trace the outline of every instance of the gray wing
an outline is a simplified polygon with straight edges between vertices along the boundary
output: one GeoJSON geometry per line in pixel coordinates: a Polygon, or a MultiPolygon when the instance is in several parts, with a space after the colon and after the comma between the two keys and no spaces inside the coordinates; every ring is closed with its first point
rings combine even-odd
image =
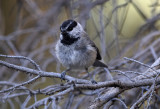
{"type": "Polygon", "coordinates": [[[87,46],[88,44],[95,48],[95,49],[97,52],[96,60],[95,61],[93,65],[93,66],[98,67],[104,67],[108,68],[108,66],[102,62],[99,60],[101,60],[101,56],[99,50],[96,46],[94,42],[91,40],[90,39],[87,34],[83,34],[85,35],[81,38],[83,38],[82,44],[81,42],[81,47],[83,47],[82,45],[84,45],[84,49],[86,48],[86,44],[87,46]]]}
{"type": "MultiPolygon", "coordinates": [[[[96,59],[99,60],[101,60],[102,59],[98,48],[96,47],[95,43],[91,40],[90,39],[87,34],[84,34],[84,36],[86,39],[87,43],[91,45],[93,47],[94,47],[97,53],[96,59]]],[[[84,39],[84,41],[85,41],[85,40],[84,39]]]]}
{"type": "Polygon", "coordinates": [[[102,59],[100,54],[99,50],[94,43],[93,41],[92,47],[94,47],[96,49],[97,53],[97,57],[96,58],[97,60],[101,60],[102,59]]]}
{"type": "Polygon", "coordinates": [[[108,68],[108,66],[102,62],[99,60],[101,60],[101,56],[99,52],[99,49],[95,46],[94,41],[92,46],[95,48],[97,52],[97,56],[95,62],[93,64],[94,67],[104,67],[108,68]]]}
{"type": "Polygon", "coordinates": [[[102,59],[98,48],[96,46],[94,42],[89,39],[89,38],[88,36],[88,40],[90,40],[90,42],[91,46],[95,48],[97,52],[97,56],[95,62],[94,61],[93,66],[98,67],[104,67],[108,68],[108,66],[99,60],[101,60],[102,59]]]}

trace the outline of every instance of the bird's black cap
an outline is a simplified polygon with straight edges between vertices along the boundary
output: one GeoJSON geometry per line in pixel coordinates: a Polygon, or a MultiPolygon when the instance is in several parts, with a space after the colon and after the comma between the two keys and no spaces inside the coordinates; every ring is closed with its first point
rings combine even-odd
{"type": "Polygon", "coordinates": [[[60,27],[61,32],[66,31],[72,31],[74,27],[78,26],[77,25],[77,22],[73,20],[69,19],[69,20],[64,21],[60,27]]]}

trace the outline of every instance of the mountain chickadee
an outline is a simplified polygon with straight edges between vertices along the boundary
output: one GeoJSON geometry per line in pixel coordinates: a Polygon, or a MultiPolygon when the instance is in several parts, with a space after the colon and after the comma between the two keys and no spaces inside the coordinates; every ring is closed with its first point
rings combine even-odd
{"type": "MultiPolygon", "coordinates": [[[[58,59],[63,66],[67,67],[67,70],[66,70],[61,73],[61,78],[64,79],[65,77],[66,72],[70,71],[71,70],[86,70],[89,75],[88,68],[88,67],[92,66],[99,67],[104,67],[108,68],[107,65],[98,60],[101,60],[101,56],[98,49],[94,43],[95,42],[91,41],[87,34],[84,30],[82,26],[77,22],[73,20],[65,20],[60,27],[60,31],[61,31],[60,35],[60,39],[58,41],[56,45],[56,54],[58,59]]],[[[91,77],[90,74],[89,76],[91,77]]]]}

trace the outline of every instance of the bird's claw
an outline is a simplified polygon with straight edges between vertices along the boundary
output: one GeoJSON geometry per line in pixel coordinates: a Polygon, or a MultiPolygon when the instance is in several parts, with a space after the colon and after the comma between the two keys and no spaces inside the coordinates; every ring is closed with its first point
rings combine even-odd
{"type": "Polygon", "coordinates": [[[66,76],[65,72],[62,72],[61,75],[61,79],[64,80],[65,80],[65,74],[66,76]]]}
{"type": "Polygon", "coordinates": [[[92,84],[97,84],[97,82],[96,81],[92,79],[92,81],[91,79],[92,84]]]}

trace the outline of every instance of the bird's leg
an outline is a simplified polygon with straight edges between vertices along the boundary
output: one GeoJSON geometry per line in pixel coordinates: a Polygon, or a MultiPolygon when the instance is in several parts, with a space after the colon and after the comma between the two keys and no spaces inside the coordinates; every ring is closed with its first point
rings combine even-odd
{"type": "Polygon", "coordinates": [[[93,79],[91,75],[88,71],[88,68],[86,68],[86,72],[88,73],[88,77],[89,76],[92,83],[93,84],[97,84],[97,82],[93,79]]]}
{"type": "Polygon", "coordinates": [[[61,75],[61,79],[64,80],[65,78],[66,72],[67,72],[71,69],[69,68],[68,68],[62,72],[61,75]]]}

